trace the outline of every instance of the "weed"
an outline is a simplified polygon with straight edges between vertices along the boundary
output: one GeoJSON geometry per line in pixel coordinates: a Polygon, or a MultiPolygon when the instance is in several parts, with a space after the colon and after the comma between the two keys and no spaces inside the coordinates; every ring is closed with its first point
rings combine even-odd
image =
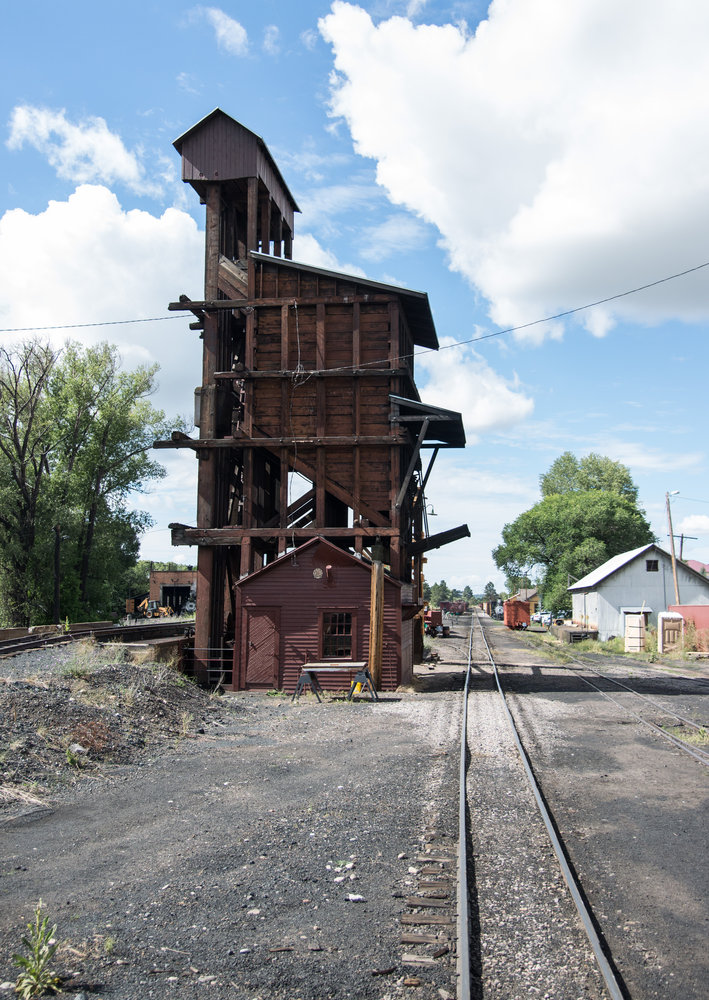
{"type": "Polygon", "coordinates": [[[60,979],[49,967],[59,944],[53,940],[56,933],[56,923],[50,930],[48,917],[42,913],[42,902],[40,898],[34,912],[34,922],[27,925],[27,934],[22,937],[22,942],[29,955],[13,954],[12,958],[15,965],[22,969],[16,983],[15,990],[23,1000],[28,1000],[48,992],[58,992],[60,979]]]}
{"type": "Polygon", "coordinates": [[[111,936],[107,936],[103,943],[104,952],[109,955],[114,952],[116,943],[115,939],[111,936]]]}
{"type": "Polygon", "coordinates": [[[181,738],[187,738],[190,734],[191,727],[194,720],[192,715],[189,711],[185,710],[180,713],[179,720],[179,731],[178,736],[181,738]]]}
{"type": "Polygon", "coordinates": [[[68,746],[65,751],[67,763],[70,767],[76,768],[77,770],[84,766],[85,760],[84,756],[75,751],[72,745],[68,746]]]}
{"type": "Polygon", "coordinates": [[[702,747],[709,744],[709,732],[706,728],[695,729],[686,727],[681,724],[677,726],[662,726],[664,731],[690,745],[702,747]]]}

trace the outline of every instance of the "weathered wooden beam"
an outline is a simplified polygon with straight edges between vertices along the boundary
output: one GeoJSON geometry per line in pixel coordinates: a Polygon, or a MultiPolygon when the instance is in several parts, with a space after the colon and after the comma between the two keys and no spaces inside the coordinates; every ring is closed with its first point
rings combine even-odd
{"type": "Polygon", "coordinates": [[[470,531],[466,523],[460,526],[428,537],[411,543],[407,546],[409,555],[414,555],[429,551],[458,540],[465,537],[470,537],[470,531]]]}
{"type": "Polygon", "coordinates": [[[280,529],[268,528],[242,528],[231,526],[219,528],[205,529],[173,523],[169,525],[172,532],[172,545],[228,546],[241,544],[245,541],[253,539],[277,539],[281,537],[306,540],[320,536],[350,540],[381,537],[395,538],[398,534],[398,528],[375,526],[333,527],[308,526],[297,528],[280,529]]]}
{"type": "MultiPolygon", "coordinates": [[[[317,379],[321,378],[344,377],[348,378],[377,375],[391,379],[395,377],[410,377],[409,369],[367,368],[334,368],[336,369],[310,370],[300,373],[317,379]]],[[[235,371],[215,372],[215,379],[224,381],[235,380],[291,379],[297,374],[293,369],[250,370],[245,368],[237,368],[235,371]]]]}
{"type": "MultiPolygon", "coordinates": [[[[267,298],[251,297],[246,299],[207,299],[193,302],[195,307],[208,311],[213,311],[227,309],[280,307],[284,305],[293,305],[296,300],[292,297],[267,298]]],[[[368,294],[356,296],[345,294],[341,295],[328,295],[298,298],[297,302],[299,307],[323,305],[348,305],[366,303],[388,303],[393,300],[391,295],[378,295],[368,294]]],[[[168,311],[180,311],[188,307],[176,301],[168,305],[168,311]]]]}
{"type": "Polygon", "coordinates": [[[401,507],[414,471],[420,459],[420,452],[421,446],[428,430],[429,420],[427,416],[423,422],[402,484],[395,502],[395,506],[398,511],[401,507]]]}
{"type": "Polygon", "coordinates": [[[229,437],[212,439],[202,438],[198,439],[182,438],[176,440],[154,441],[153,448],[160,449],[190,448],[196,451],[215,449],[233,449],[237,450],[302,446],[307,447],[349,446],[364,445],[395,445],[404,443],[405,439],[396,434],[376,436],[352,435],[345,436],[256,438],[241,437],[237,438],[229,437]]]}

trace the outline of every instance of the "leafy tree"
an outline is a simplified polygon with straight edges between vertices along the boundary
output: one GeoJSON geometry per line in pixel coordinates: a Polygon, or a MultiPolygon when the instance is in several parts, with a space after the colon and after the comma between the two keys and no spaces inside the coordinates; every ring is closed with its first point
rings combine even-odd
{"type": "Polygon", "coordinates": [[[32,341],[0,355],[0,546],[0,615],[10,623],[23,625],[52,618],[54,578],[47,569],[53,565],[56,544],[59,548],[61,573],[61,615],[70,617],[103,618],[120,603],[128,571],[137,559],[139,534],[152,522],[146,514],[128,510],[127,497],[165,474],[163,468],[147,454],[154,438],[165,435],[172,425],[147,400],[154,390],[157,366],[122,372],[117,348],[105,344],[84,349],[69,342],[62,352],[32,341]]]}
{"type": "Polygon", "coordinates": [[[569,578],[578,579],[612,556],[653,541],[654,537],[644,515],[629,498],[618,493],[596,489],[551,494],[503,528],[502,543],[492,552],[496,563],[511,580],[535,571],[539,576],[547,607],[552,609],[567,606],[569,578]]]}
{"type": "Polygon", "coordinates": [[[425,602],[430,602],[431,598],[431,588],[428,582],[424,581],[423,586],[423,598],[425,602]]]}
{"type": "Polygon", "coordinates": [[[450,591],[444,579],[439,583],[434,583],[431,587],[431,604],[436,607],[439,606],[441,600],[450,600],[450,591]]]}
{"type": "Polygon", "coordinates": [[[489,581],[485,586],[483,594],[483,600],[488,601],[496,600],[497,596],[497,590],[493,582],[489,581]]]}
{"type": "Polygon", "coordinates": [[[463,589],[462,594],[463,599],[469,602],[473,600],[474,598],[473,592],[470,586],[466,585],[463,589]]]}
{"type": "Polygon", "coordinates": [[[42,488],[48,471],[48,458],[56,442],[56,428],[45,404],[47,385],[58,355],[48,346],[35,341],[29,341],[16,350],[0,347],[0,614],[7,623],[28,624],[35,585],[31,564],[36,537],[37,520],[42,488]]]}
{"type": "Polygon", "coordinates": [[[548,471],[539,477],[542,497],[573,492],[599,490],[615,493],[626,498],[633,503],[637,503],[638,491],[626,466],[607,457],[592,452],[579,461],[571,452],[566,452],[556,459],[548,471]]]}

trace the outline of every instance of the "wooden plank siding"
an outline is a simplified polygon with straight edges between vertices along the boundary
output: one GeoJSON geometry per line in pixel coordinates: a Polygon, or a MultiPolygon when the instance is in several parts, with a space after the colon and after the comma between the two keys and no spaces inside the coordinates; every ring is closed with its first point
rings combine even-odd
{"type": "MultiPolygon", "coordinates": [[[[288,691],[294,691],[303,663],[322,661],[321,618],[323,612],[345,611],[353,614],[353,646],[350,661],[368,660],[369,641],[370,566],[318,538],[237,583],[237,628],[235,637],[233,683],[235,689],[248,687],[249,659],[249,616],[259,607],[277,609],[280,622],[278,644],[278,688],[288,691]]],[[[393,691],[401,681],[401,591],[396,582],[385,576],[382,690],[393,691]]],[[[324,689],[336,691],[350,688],[350,673],[344,669],[341,674],[324,675],[320,679],[324,689]]]]}

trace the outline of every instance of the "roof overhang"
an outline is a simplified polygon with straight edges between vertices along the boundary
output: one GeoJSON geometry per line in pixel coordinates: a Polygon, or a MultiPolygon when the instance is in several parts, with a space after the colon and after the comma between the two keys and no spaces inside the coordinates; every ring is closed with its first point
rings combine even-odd
{"type": "Polygon", "coordinates": [[[398,297],[401,301],[414,344],[421,347],[437,350],[439,345],[428,297],[426,293],[370,280],[358,275],[352,275],[320,268],[293,260],[250,251],[249,257],[258,262],[267,263],[316,275],[349,281],[369,289],[373,292],[398,297]]]}
{"type": "Polygon", "coordinates": [[[422,423],[428,419],[428,426],[421,446],[439,448],[465,448],[466,440],[462,416],[459,412],[433,406],[429,404],[390,394],[390,400],[397,406],[398,414],[394,419],[398,422],[422,423]]]}

